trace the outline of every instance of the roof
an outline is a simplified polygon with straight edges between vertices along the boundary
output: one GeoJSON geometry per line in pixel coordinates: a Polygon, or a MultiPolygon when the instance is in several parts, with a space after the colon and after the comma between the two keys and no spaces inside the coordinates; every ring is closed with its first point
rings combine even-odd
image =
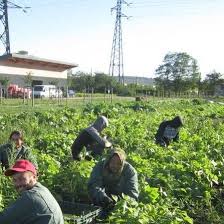
{"type": "Polygon", "coordinates": [[[78,64],[73,63],[69,63],[60,61],[52,60],[41,58],[29,55],[17,54],[8,54],[6,55],[0,56],[0,66],[5,66],[21,68],[37,69],[42,70],[56,71],[61,72],[71,68],[78,67],[78,64]]]}

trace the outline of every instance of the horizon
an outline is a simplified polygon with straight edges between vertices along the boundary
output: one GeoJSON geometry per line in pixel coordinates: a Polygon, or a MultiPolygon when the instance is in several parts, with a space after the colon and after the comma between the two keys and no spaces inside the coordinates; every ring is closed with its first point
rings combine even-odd
{"type": "MultiPolygon", "coordinates": [[[[149,77],[154,78],[154,71],[162,62],[165,55],[169,52],[185,52],[197,60],[203,78],[209,73],[214,70],[223,74],[224,72],[224,64],[222,60],[224,32],[221,27],[224,22],[224,3],[220,0],[213,1],[209,0],[182,0],[181,2],[176,0],[150,0],[138,1],[136,0],[128,7],[123,6],[123,11],[125,15],[132,16],[128,19],[122,18],[123,38],[124,66],[124,75],[149,77]]],[[[17,52],[23,49],[33,56],[76,63],[80,66],[72,71],[77,71],[90,72],[101,72],[108,73],[114,28],[115,20],[115,14],[110,15],[110,9],[116,5],[116,0],[105,1],[79,0],[75,2],[72,0],[64,0],[62,3],[55,0],[50,0],[39,2],[32,0],[18,0],[13,2],[19,5],[32,7],[24,14],[21,10],[15,9],[9,9],[9,28],[11,44],[11,52],[17,52]]]]}

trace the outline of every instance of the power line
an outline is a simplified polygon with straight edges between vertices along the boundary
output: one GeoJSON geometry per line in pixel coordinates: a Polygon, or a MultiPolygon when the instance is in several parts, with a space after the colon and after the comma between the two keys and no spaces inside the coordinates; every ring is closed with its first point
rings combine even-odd
{"type": "Polygon", "coordinates": [[[171,7],[184,8],[186,7],[191,8],[204,8],[208,7],[208,8],[213,6],[217,6],[217,2],[213,0],[205,3],[205,1],[196,0],[198,1],[197,2],[192,0],[193,1],[188,0],[176,1],[176,2],[174,1],[172,2],[164,0],[156,1],[154,1],[150,0],[152,1],[147,1],[139,2],[135,1],[131,4],[131,8],[140,8],[147,7],[145,8],[152,7],[158,7],[173,8],[171,7]]]}
{"type": "Polygon", "coordinates": [[[170,16],[175,16],[179,15],[182,18],[186,16],[197,16],[197,17],[205,15],[210,15],[212,16],[217,10],[217,5],[219,8],[219,12],[223,11],[224,5],[218,3],[220,2],[221,3],[221,0],[184,0],[178,1],[172,0],[174,1],[166,0],[152,0],[146,1],[148,0],[138,1],[134,0],[130,6],[130,9],[132,13],[134,20],[137,18],[146,18],[150,16],[151,17],[161,17],[159,18],[170,16]],[[148,15],[142,16],[142,11],[146,11],[148,15]]]}
{"type": "Polygon", "coordinates": [[[49,0],[47,1],[40,1],[33,3],[35,4],[35,8],[44,8],[48,7],[52,8],[55,7],[59,7],[60,4],[61,8],[63,6],[69,6],[67,7],[73,6],[78,3],[80,3],[84,6],[90,1],[88,0],[81,0],[77,1],[77,0],[76,1],[72,0],[65,0],[61,1],[55,0],[49,0]]]}

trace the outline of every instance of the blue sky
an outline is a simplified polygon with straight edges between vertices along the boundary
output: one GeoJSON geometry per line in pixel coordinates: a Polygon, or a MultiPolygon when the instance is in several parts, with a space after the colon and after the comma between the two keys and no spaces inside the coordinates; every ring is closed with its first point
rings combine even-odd
{"type": "MultiPolygon", "coordinates": [[[[123,6],[123,12],[127,15],[132,17],[128,19],[122,18],[123,34],[124,68],[125,75],[153,77],[155,69],[161,64],[164,56],[170,51],[178,52],[183,51],[196,58],[203,76],[215,69],[218,72],[224,73],[224,64],[223,60],[224,46],[224,0],[135,0],[126,2],[132,3],[129,7],[123,6]]],[[[117,4],[115,0],[17,0],[11,0],[17,4],[31,7],[26,14],[17,9],[9,9],[9,21],[10,29],[11,51],[26,50],[32,55],[52,59],[78,63],[80,67],[73,72],[80,70],[88,72],[93,71],[108,72],[115,19],[115,14],[111,14],[110,9],[117,4]]]]}

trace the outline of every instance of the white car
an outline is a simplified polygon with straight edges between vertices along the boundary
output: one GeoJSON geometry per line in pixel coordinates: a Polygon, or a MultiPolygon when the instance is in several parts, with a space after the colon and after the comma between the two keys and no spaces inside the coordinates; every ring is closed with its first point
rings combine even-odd
{"type": "Polygon", "coordinates": [[[41,98],[59,97],[62,97],[63,93],[61,89],[59,89],[54,85],[35,85],[34,88],[34,97],[41,98]]]}

